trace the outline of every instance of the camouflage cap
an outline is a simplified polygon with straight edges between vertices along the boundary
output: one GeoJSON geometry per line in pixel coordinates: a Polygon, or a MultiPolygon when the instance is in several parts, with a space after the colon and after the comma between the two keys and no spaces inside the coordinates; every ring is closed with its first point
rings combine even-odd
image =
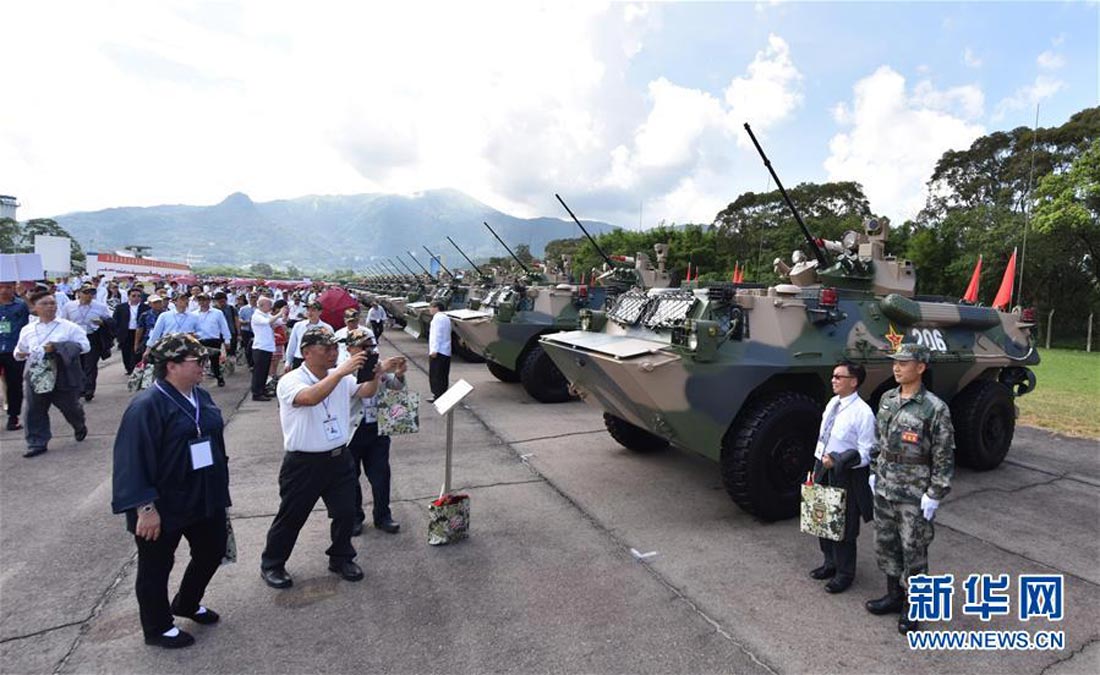
{"type": "Polygon", "coordinates": [[[374,336],[370,331],[363,329],[348,331],[345,341],[348,347],[370,347],[376,344],[374,336]]]}
{"type": "Polygon", "coordinates": [[[303,349],[309,346],[318,345],[326,346],[335,344],[338,342],[333,333],[326,328],[318,326],[306,330],[301,337],[300,346],[303,349]]]}
{"type": "Polygon", "coordinates": [[[158,363],[176,360],[187,355],[208,355],[208,348],[201,343],[195,336],[189,333],[169,333],[162,337],[150,346],[147,357],[150,361],[158,363]]]}
{"type": "Polygon", "coordinates": [[[925,363],[930,362],[930,351],[926,346],[913,343],[906,343],[901,345],[895,353],[891,354],[891,358],[897,361],[919,361],[925,363]]]}
{"type": "Polygon", "coordinates": [[[359,310],[356,308],[347,308],[344,312],[343,316],[345,320],[354,319],[358,319],[360,314],[359,310]]]}

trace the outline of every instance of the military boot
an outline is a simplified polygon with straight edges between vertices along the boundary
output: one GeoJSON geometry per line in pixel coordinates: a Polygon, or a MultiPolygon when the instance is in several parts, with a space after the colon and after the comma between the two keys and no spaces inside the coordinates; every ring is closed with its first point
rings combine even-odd
{"type": "Polygon", "coordinates": [[[907,593],[903,591],[903,600],[902,604],[901,615],[898,620],[898,630],[900,634],[904,635],[908,633],[919,629],[919,621],[909,619],[909,605],[907,593]]]}
{"type": "Polygon", "coordinates": [[[880,598],[866,601],[865,606],[868,612],[878,615],[901,612],[904,602],[905,594],[900,584],[900,578],[895,576],[887,576],[887,594],[880,598]]]}

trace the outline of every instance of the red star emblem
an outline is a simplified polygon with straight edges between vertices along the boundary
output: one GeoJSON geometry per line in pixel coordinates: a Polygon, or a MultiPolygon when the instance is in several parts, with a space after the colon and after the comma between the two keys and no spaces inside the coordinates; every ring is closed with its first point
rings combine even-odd
{"type": "Polygon", "coordinates": [[[904,335],[896,332],[891,322],[889,325],[889,330],[884,337],[891,345],[893,353],[899,351],[901,345],[904,337],[904,335]]]}

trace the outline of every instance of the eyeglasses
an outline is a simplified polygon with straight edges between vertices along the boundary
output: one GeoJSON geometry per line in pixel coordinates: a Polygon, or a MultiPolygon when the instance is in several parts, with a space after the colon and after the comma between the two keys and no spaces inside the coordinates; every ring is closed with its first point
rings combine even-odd
{"type": "Polygon", "coordinates": [[[190,361],[199,363],[200,365],[204,365],[210,360],[209,356],[205,355],[191,358],[184,358],[183,361],[190,361]]]}
{"type": "Polygon", "coordinates": [[[833,374],[830,379],[855,379],[855,376],[849,375],[841,375],[833,374]]]}

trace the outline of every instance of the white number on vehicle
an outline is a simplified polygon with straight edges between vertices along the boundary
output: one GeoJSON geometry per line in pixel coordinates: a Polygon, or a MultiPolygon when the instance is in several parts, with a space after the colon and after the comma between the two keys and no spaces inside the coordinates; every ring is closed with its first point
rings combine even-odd
{"type": "Polygon", "coordinates": [[[912,337],[916,340],[917,344],[922,345],[933,351],[946,351],[947,347],[941,332],[939,329],[924,329],[912,328],[911,333],[912,337]]]}

